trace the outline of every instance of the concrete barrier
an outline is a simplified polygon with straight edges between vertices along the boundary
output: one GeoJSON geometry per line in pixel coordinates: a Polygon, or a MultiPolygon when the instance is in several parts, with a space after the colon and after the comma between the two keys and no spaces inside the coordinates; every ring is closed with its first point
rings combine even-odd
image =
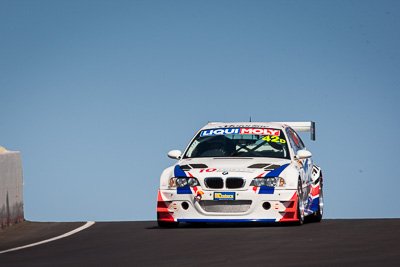
{"type": "Polygon", "coordinates": [[[20,152],[0,152],[0,220],[1,228],[12,225],[16,223],[24,220],[23,195],[23,179],[21,157],[20,152]]]}

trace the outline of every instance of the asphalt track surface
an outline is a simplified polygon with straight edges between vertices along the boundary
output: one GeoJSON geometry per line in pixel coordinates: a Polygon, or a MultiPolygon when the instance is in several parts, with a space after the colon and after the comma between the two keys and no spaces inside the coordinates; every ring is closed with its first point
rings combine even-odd
{"type": "MultiPolygon", "coordinates": [[[[400,266],[400,219],[355,220],[324,220],[320,223],[308,223],[302,226],[291,226],[268,224],[212,224],[204,226],[185,224],[176,229],[162,229],[153,221],[131,222],[97,222],[87,229],[68,237],[45,244],[16,251],[0,254],[0,266],[201,266],[400,266]]],[[[0,231],[0,251],[40,241],[60,235],[84,225],[86,223],[52,223],[24,222],[0,231]]]]}

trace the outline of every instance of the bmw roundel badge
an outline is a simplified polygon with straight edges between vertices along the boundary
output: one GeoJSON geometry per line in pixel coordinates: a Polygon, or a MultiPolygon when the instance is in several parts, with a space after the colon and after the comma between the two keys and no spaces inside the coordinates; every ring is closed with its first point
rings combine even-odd
{"type": "Polygon", "coordinates": [[[225,171],[221,174],[226,175],[229,173],[226,171],[225,171]]]}

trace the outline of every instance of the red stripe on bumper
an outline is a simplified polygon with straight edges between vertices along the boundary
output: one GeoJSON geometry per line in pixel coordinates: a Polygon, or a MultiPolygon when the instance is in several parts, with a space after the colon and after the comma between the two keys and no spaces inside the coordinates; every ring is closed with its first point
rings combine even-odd
{"type": "Polygon", "coordinates": [[[284,215],[283,216],[280,220],[280,222],[291,221],[298,221],[297,216],[297,203],[298,195],[297,190],[289,201],[291,202],[285,210],[284,212],[280,212],[284,215]]]}

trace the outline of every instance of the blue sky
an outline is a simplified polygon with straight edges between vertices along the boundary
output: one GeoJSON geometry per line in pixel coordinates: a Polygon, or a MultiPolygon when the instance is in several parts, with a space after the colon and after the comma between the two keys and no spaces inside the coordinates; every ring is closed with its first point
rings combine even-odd
{"type": "Polygon", "coordinates": [[[209,121],[247,121],[251,115],[253,121],[316,121],[318,141],[312,142],[307,134],[302,135],[308,149],[313,153],[315,162],[323,168],[325,183],[325,218],[391,218],[400,216],[397,193],[400,186],[400,176],[397,168],[399,144],[394,138],[399,130],[400,68],[400,3],[395,1],[37,1],[0,1],[0,145],[10,150],[21,151],[24,173],[25,218],[34,221],[79,221],[154,220],[159,177],[163,169],[175,163],[165,155],[172,149],[183,150],[196,131],[209,121]]]}

